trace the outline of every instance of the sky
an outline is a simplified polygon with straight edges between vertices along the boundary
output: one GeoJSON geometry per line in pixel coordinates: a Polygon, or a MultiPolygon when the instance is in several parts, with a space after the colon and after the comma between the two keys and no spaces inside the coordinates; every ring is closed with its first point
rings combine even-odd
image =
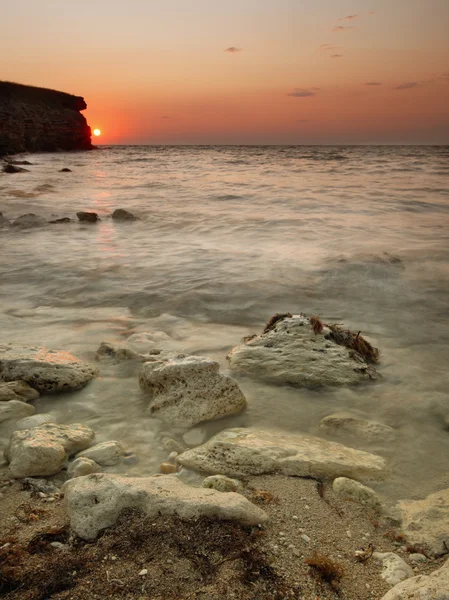
{"type": "Polygon", "coordinates": [[[83,96],[89,107],[84,113],[91,127],[103,131],[98,141],[105,144],[387,144],[400,143],[449,144],[449,0],[62,0],[16,0],[2,3],[0,21],[0,79],[61,90],[83,96]]]}

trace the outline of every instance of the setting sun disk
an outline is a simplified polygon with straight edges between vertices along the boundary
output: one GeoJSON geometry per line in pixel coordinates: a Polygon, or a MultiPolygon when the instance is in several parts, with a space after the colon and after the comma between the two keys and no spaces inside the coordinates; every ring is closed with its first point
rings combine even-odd
{"type": "Polygon", "coordinates": [[[97,128],[93,130],[93,134],[98,137],[99,136],[101,135],[101,130],[97,128]]]}

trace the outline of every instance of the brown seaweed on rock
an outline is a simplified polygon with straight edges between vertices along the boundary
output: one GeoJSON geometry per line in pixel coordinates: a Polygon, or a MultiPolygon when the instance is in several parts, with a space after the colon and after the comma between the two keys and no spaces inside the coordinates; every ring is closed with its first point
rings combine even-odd
{"type": "Polygon", "coordinates": [[[271,317],[264,329],[263,334],[267,333],[273,329],[278,322],[283,320],[286,318],[292,318],[292,314],[290,313],[276,313],[275,315],[271,317]]]}
{"type": "Polygon", "coordinates": [[[316,334],[322,333],[324,328],[324,324],[321,320],[319,316],[312,316],[310,317],[310,321],[312,328],[313,332],[316,334]]]}
{"type": "Polygon", "coordinates": [[[348,330],[344,330],[336,325],[329,325],[330,332],[327,336],[339,345],[345,346],[353,350],[364,359],[367,363],[376,364],[379,362],[379,350],[371,345],[367,340],[360,335],[360,331],[356,334],[348,330]]]}

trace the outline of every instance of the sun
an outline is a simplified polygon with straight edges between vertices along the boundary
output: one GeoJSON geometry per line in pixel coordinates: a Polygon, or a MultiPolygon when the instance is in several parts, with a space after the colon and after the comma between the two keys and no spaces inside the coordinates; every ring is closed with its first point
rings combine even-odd
{"type": "Polygon", "coordinates": [[[101,130],[97,128],[93,130],[93,135],[97,137],[101,135],[101,130]]]}

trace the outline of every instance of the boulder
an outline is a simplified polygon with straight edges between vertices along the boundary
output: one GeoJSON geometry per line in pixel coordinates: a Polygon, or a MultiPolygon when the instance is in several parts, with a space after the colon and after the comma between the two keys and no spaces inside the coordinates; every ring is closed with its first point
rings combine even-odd
{"type": "Polygon", "coordinates": [[[29,170],[21,167],[16,166],[10,163],[7,163],[3,168],[3,172],[6,173],[11,174],[18,173],[29,172],[29,170]]]}
{"type": "Polygon", "coordinates": [[[59,171],[62,172],[72,172],[72,170],[68,168],[63,168],[59,171]]]}
{"type": "Polygon", "coordinates": [[[40,413],[19,420],[16,424],[14,430],[24,430],[33,428],[48,423],[56,423],[56,419],[49,414],[44,413],[40,413]]]}
{"type": "Polygon", "coordinates": [[[77,477],[90,475],[90,474],[102,472],[102,467],[94,461],[88,458],[84,457],[79,457],[74,460],[68,467],[67,472],[68,479],[76,478],[77,477]]]}
{"type": "Polygon", "coordinates": [[[112,219],[116,220],[125,221],[137,220],[137,217],[130,212],[124,209],[120,208],[113,211],[112,215],[112,219]]]}
{"type": "Polygon", "coordinates": [[[23,380],[41,393],[48,392],[59,392],[72,390],[80,388],[87,384],[96,374],[95,370],[66,351],[52,351],[43,347],[17,346],[10,344],[6,345],[0,344],[0,380],[5,381],[23,380]]]}
{"type": "Polygon", "coordinates": [[[13,432],[10,439],[9,445],[5,451],[5,457],[9,464],[10,475],[15,478],[52,475],[60,471],[66,463],[68,457],[83,449],[87,448],[93,441],[94,433],[89,427],[77,424],[68,426],[49,423],[26,430],[13,432]]]}
{"type": "Polygon", "coordinates": [[[100,219],[97,213],[93,212],[78,211],[76,214],[80,222],[96,222],[100,220],[100,219]]]}
{"type": "Polygon", "coordinates": [[[219,373],[219,363],[210,359],[196,356],[183,356],[164,360],[143,363],[139,378],[140,385],[144,390],[152,393],[151,414],[172,425],[183,427],[190,427],[203,421],[212,420],[238,413],[246,408],[247,402],[236,381],[219,373]]]}
{"type": "Polygon", "coordinates": [[[268,517],[264,511],[239,494],[232,493],[224,494],[216,491],[190,487],[181,482],[175,475],[163,475],[141,478],[128,478],[115,475],[94,474],[84,477],[79,477],[66,482],[64,488],[65,500],[72,530],[80,537],[86,540],[94,540],[99,532],[115,523],[120,513],[128,507],[140,510],[150,517],[156,517],[160,515],[177,515],[182,519],[197,519],[202,516],[220,520],[235,521],[245,525],[255,525],[265,522],[268,517]]]}
{"type": "Polygon", "coordinates": [[[34,414],[35,410],[34,406],[32,406],[24,402],[17,400],[11,400],[8,402],[0,402],[0,423],[7,420],[12,419],[18,420],[28,416],[34,414]]]}
{"type": "Polygon", "coordinates": [[[396,433],[394,429],[386,425],[358,417],[349,413],[334,413],[323,418],[319,424],[320,429],[332,435],[349,435],[359,437],[369,441],[381,441],[390,442],[395,439],[396,433]]]}
{"type": "Polygon", "coordinates": [[[339,477],[333,481],[333,489],[337,496],[341,497],[343,499],[353,501],[369,507],[379,512],[382,510],[382,505],[376,492],[368,487],[355,480],[344,477],[339,477]]]}
{"type": "Polygon", "coordinates": [[[40,227],[46,225],[46,220],[38,216],[33,213],[27,213],[29,214],[22,215],[13,221],[12,224],[13,227],[27,228],[40,227]]]}
{"type": "Polygon", "coordinates": [[[449,600],[449,559],[442,567],[428,575],[418,575],[405,580],[398,584],[383,596],[381,600],[449,600]]]}
{"type": "Polygon", "coordinates": [[[61,217],[63,218],[59,218],[52,220],[48,221],[49,224],[61,224],[70,223],[72,220],[68,217],[61,217]]]}
{"type": "Polygon", "coordinates": [[[226,476],[222,475],[211,475],[213,476],[206,477],[203,481],[202,488],[214,489],[221,492],[238,492],[243,489],[243,485],[239,480],[230,478],[226,476]]]}
{"type": "Polygon", "coordinates": [[[436,556],[447,553],[449,549],[449,488],[431,494],[422,500],[403,500],[398,503],[402,518],[402,529],[409,543],[418,546],[422,545],[426,546],[431,553],[436,556]]]}
{"type": "Polygon", "coordinates": [[[385,460],[381,457],[308,435],[262,430],[236,428],[223,431],[201,446],[188,450],[177,457],[177,462],[187,468],[213,474],[219,473],[234,477],[274,473],[278,473],[290,476],[299,476],[323,478],[334,478],[342,476],[364,480],[383,480],[388,473],[385,460]]]}
{"type": "Polygon", "coordinates": [[[36,399],[40,396],[39,392],[23,381],[15,381],[1,382],[0,380],[0,402],[2,401],[19,400],[25,402],[36,399]]]}
{"type": "Polygon", "coordinates": [[[387,552],[383,553],[377,552],[373,552],[373,558],[382,565],[382,569],[381,576],[389,585],[393,586],[408,578],[413,577],[415,574],[412,568],[398,555],[392,552],[387,552]]]}
{"type": "Polygon", "coordinates": [[[231,371],[278,384],[289,384],[306,387],[351,385],[377,379],[377,374],[373,366],[368,364],[357,352],[336,342],[332,337],[332,332],[330,328],[321,324],[320,331],[314,332],[312,320],[302,315],[280,315],[278,319],[273,318],[262,334],[250,338],[232,350],[228,355],[231,371]]]}
{"type": "Polygon", "coordinates": [[[96,353],[96,360],[100,362],[106,362],[115,364],[130,360],[134,360],[140,362],[144,362],[150,359],[149,357],[136,352],[124,345],[117,345],[107,342],[102,342],[99,347],[96,353]]]}
{"type": "Polygon", "coordinates": [[[116,441],[106,441],[91,447],[77,454],[77,458],[82,457],[87,458],[95,462],[101,466],[112,466],[118,464],[125,453],[124,449],[120,443],[116,441]]]}

